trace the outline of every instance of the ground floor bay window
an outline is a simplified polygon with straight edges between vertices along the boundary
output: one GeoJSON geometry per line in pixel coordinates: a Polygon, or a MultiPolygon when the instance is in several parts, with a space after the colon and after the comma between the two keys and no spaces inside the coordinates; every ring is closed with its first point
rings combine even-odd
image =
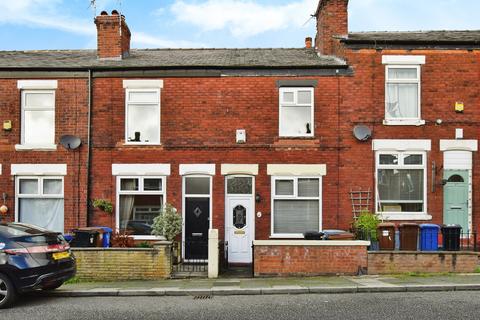
{"type": "Polygon", "coordinates": [[[63,177],[45,176],[24,176],[18,177],[17,175],[16,180],[16,220],[20,222],[35,225],[50,230],[64,233],[64,184],[63,177]]]}
{"type": "Polygon", "coordinates": [[[321,230],[321,177],[281,176],[274,176],[272,179],[272,236],[285,237],[303,237],[303,233],[310,231],[317,231],[321,230]]]}
{"type": "Polygon", "coordinates": [[[152,227],[154,218],[160,215],[165,201],[165,177],[127,177],[117,176],[117,227],[120,232],[125,232],[136,237],[147,239],[151,237],[152,227]]]}

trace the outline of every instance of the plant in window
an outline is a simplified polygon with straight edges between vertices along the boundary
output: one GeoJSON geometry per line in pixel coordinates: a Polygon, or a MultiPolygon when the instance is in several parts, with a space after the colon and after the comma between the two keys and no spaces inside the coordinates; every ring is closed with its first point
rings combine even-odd
{"type": "Polygon", "coordinates": [[[107,213],[110,213],[110,215],[113,211],[113,207],[112,203],[108,200],[104,199],[94,199],[93,202],[93,207],[96,208],[97,208],[107,213]]]}
{"type": "Polygon", "coordinates": [[[173,241],[177,235],[181,234],[182,226],[182,218],[180,214],[175,207],[167,203],[163,208],[161,214],[154,219],[152,227],[152,235],[163,236],[169,241],[173,241]]]}
{"type": "Polygon", "coordinates": [[[377,227],[380,221],[377,215],[372,213],[368,211],[363,211],[357,219],[353,224],[354,231],[356,235],[357,239],[363,239],[377,242],[377,227]]]}

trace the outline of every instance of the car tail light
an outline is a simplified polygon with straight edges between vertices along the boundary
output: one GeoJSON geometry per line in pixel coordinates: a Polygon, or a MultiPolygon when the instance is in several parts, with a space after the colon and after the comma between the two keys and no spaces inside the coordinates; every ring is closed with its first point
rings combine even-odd
{"type": "Polygon", "coordinates": [[[54,245],[40,246],[36,246],[24,248],[12,249],[7,249],[3,251],[6,253],[12,255],[30,254],[41,253],[52,253],[66,251],[70,249],[70,246],[67,244],[52,244],[54,245]]]}

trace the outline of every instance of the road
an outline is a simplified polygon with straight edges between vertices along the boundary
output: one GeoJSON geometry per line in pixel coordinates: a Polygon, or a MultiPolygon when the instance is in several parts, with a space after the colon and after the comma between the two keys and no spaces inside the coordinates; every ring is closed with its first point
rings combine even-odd
{"type": "Polygon", "coordinates": [[[80,298],[26,297],[13,309],[0,310],[0,319],[17,320],[33,319],[50,320],[59,319],[63,320],[74,319],[90,320],[117,319],[199,319],[272,319],[276,320],[289,319],[389,319],[479,319],[480,301],[480,292],[466,292],[404,293],[341,294],[249,296],[216,296],[205,300],[192,297],[108,297],[80,298]]]}

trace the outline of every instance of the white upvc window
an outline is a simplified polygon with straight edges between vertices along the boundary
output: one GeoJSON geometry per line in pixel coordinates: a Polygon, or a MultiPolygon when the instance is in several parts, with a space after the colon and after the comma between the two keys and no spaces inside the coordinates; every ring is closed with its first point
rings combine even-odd
{"type": "Polygon", "coordinates": [[[117,194],[116,227],[120,232],[125,232],[139,239],[155,239],[156,237],[151,234],[153,221],[156,217],[160,215],[166,202],[166,176],[117,176],[117,194]]]}
{"type": "Polygon", "coordinates": [[[15,185],[16,197],[16,221],[39,226],[46,229],[64,233],[64,182],[63,177],[49,176],[17,176],[15,185]]]}
{"type": "Polygon", "coordinates": [[[134,88],[130,89],[126,88],[126,119],[125,138],[126,144],[134,144],[151,145],[160,144],[160,88],[150,88],[146,89],[134,88]]]}
{"type": "Polygon", "coordinates": [[[314,137],[314,88],[308,87],[303,88],[281,87],[279,93],[279,137],[314,137]]]}
{"type": "Polygon", "coordinates": [[[320,231],[322,222],[321,215],[321,177],[305,176],[273,176],[271,180],[272,186],[271,204],[272,212],[271,231],[272,237],[299,238],[303,238],[303,233],[311,231],[320,231]]]}
{"type": "Polygon", "coordinates": [[[416,151],[378,151],[376,154],[376,179],[377,213],[382,214],[385,219],[392,219],[405,220],[425,217],[427,212],[427,189],[426,152],[416,151]]]}
{"type": "Polygon", "coordinates": [[[44,147],[53,146],[55,142],[55,90],[22,90],[21,93],[21,145],[25,146],[40,147],[44,147]]]}

